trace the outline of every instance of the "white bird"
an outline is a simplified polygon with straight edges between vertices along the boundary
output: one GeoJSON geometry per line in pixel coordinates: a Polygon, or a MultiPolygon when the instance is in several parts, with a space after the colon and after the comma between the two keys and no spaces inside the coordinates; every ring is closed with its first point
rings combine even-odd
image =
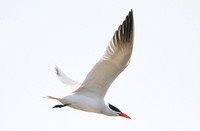
{"type": "Polygon", "coordinates": [[[113,37],[109,43],[105,52],[103,56],[88,74],[82,84],[79,83],[71,79],[62,72],[57,66],[55,67],[57,75],[62,82],[67,85],[69,90],[70,94],[62,98],[53,97],[48,95],[47,98],[54,99],[59,101],[63,104],[53,106],[53,108],[59,108],[67,106],[80,110],[84,111],[97,113],[104,114],[110,116],[120,116],[131,119],[129,116],[122,112],[116,107],[109,103],[105,102],[104,97],[108,89],[112,83],[121,72],[129,65],[132,52],[134,36],[134,27],[133,14],[132,9],[123,22],[119,27],[117,31],[115,32],[113,37]]]}

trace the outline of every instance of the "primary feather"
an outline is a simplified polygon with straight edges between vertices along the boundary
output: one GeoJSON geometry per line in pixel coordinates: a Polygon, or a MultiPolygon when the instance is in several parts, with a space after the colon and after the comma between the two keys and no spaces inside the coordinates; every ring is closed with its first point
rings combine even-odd
{"type": "Polygon", "coordinates": [[[132,10],[131,10],[122,25],[120,25],[118,29],[115,33],[112,39],[109,43],[105,52],[101,59],[99,61],[93,68],[89,73],[84,81],[80,87],[74,92],[76,93],[87,94],[91,92],[96,96],[104,97],[108,89],[117,76],[128,66],[132,52],[134,35],[133,33],[134,29],[133,16],[132,10]]]}

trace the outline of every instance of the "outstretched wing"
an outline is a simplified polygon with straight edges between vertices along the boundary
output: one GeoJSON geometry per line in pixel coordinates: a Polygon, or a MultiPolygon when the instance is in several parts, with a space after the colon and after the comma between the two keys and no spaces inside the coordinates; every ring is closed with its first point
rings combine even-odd
{"type": "Polygon", "coordinates": [[[132,9],[126,17],[125,21],[120,25],[118,29],[114,34],[114,35],[107,48],[104,54],[97,64],[94,66],[92,70],[91,70],[82,84],[81,87],[76,90],[75,93],[80,93],[89,95],[93,95],[94,94],[95,96],[104,97],[108,89],[117,76],[128,66],[132,52],[134,35],[134,31],[133,14],[132,9]]]}
{"type": "Polygon", "coordinates": [[[73,92],[75,90],[80,87],[81,84],[73,80],[66,75],[59,69],[57,65],[55,67],[56,73],[60,81],[63,82],[67,87],[67,91],[68,89],[69,93],[73,92]]]}

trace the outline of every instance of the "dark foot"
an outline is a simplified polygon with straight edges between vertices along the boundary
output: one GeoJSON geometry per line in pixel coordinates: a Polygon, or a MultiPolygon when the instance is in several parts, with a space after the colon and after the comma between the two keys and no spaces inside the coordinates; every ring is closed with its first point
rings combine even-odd
{"type": "Polygon", "coordinates": [[[60,108],[64,107],[68,105],[71,105],[69,104],[65,104],[63,105],[56,105],[53,107],[51,108],[60,108]]]}

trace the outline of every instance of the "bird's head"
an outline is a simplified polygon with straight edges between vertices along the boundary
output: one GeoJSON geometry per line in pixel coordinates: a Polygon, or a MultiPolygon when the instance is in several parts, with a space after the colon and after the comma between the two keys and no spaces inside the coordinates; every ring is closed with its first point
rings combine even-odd
{"type": "Polygon", "coordinates": [[[112,105],[109,103],[108,102],[108,107],[111,109],[115,116],[121,116],[126,118],[131,119],[129,116],[122,112],[116,107],[112,105]]]}

